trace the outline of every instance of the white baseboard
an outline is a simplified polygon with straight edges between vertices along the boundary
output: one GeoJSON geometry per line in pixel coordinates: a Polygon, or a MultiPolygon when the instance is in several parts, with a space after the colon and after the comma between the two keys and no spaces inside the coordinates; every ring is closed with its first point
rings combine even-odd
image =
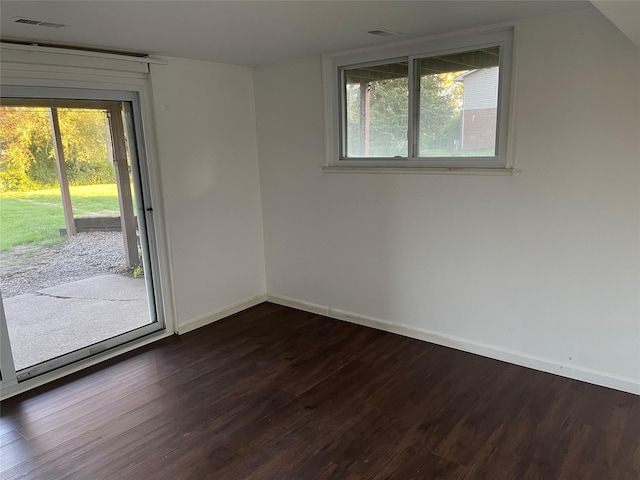
{"type": "Polygon", "coordinates": [[[368,327],[417,339],[471,353],[525,367],[626,392],[640,395],[640,380],[621,376],[580,366],[567,364],[550,359],[466,339],[421,329],[416,327],[405,325],[311,303],[284,296],[267,293],[266,300],[273,303],[368,327]]]}
{"type": "Polygon", "coordinates": [[[182,324],[178,325],[177,334],[181,335],[196,329],[217,321],[264,302],[266,299],[266,294],[260,294],[228,306],[220,310],[190,320],[182,324]]]}

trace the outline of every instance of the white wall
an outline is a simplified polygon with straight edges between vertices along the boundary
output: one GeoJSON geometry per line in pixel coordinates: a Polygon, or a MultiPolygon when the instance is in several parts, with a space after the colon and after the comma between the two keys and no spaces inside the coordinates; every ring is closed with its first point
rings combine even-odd
{"type": "Polygon", "coordinates": [[[324,160],[322,78],[319,57],[257,69],[255,73],[256,108],[264,222],[268,293],[405,325],[419,337],[421,330],[443,335],[443,342],[474,350],[519,363],[640,392],[640,197],[639,193],[640,71],[638,49],[593,8],[524,22],[518,28],[515,136],[515,163],[520,172],[514,176],[459,176],[371,174],[325,174],[321,169],[324,160]]]}
{"type": "Polygon", "coordinates": [[[263,234],[259,185],[252,70],[248,68],[167,57],[168,66],[153,65],[151,74],[156,134],[157,138],[177,324],[183,330],[232,305],[265,293],[263,234]]]}

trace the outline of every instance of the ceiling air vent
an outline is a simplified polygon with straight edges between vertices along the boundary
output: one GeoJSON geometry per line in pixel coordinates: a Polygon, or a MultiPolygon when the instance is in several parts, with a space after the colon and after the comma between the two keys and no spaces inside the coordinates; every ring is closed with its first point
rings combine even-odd
{"type": "Polygon", "coordinates": [[[54,28],[60,28],[66,26],[63,24],[48,22],[40,22],[38,25],[38,26],[54,28]]]}
{"type": "Polygon", "coordinates": [[[27,24],[32,25],[38,25],[40,22],[36,20],[34,20],[23,18],[19,18],[14,20],[15,23],[27,24]]]}
{"type": "Polygon", "coordinates": [[[64,24],[49,22],[45,21],[37,20],[21,17],[16,17],[12,20],[16,23],[37,26],[53,28],[60,28],[65,26],[64,24]]]}
{"type": "Polygon", "coordinates": [[[376,29],[366,32],[369,34],[382,37],[387,37],[399,35],[399,33],[388,30],[382,29],[376,29]]]}

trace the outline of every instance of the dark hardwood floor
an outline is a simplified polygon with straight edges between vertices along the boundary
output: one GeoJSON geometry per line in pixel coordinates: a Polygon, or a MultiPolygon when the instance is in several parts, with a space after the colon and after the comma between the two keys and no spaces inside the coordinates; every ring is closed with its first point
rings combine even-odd
{"type": "Polygon", "coordinates": [[[171,338],[2,403],[0,431],[0,479],[40,479],[374,479],[561,479],[636,480],[640,478],[640,397],[523,368],[407,338],[266,303],[184,336],[171,338]]]}

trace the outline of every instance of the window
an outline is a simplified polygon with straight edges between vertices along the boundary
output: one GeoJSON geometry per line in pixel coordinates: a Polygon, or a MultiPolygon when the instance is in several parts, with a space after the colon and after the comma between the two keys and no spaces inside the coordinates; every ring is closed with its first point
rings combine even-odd
{"type": "Polygon", "coordinates": [[[345,149],[344,158],[407,157],[408,145],[407,140],[409,95],[408,66],[407,61],[402,62],[342,69],[345,116],[343,145],[345,149]]]}
{"type": "Polygon", "coordinates": [[[507,133],[511,77],[512,29],[466,37],[433,38],[399,46],[380,47],[364,52],[340,54],[324,58],[327,98],[327,138],[328,166],[349,167],[410,167],[507,169],[507,133]]]}

